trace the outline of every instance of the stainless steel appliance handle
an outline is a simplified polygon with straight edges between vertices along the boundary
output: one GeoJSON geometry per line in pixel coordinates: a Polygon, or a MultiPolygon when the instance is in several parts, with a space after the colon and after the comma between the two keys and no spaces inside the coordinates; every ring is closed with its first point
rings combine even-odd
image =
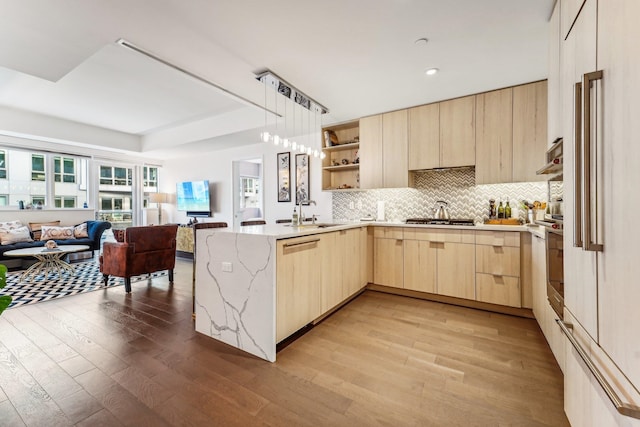
{"type": "Polygon", "coordinates": [[[574,94],[575,110],[575,126],[574,149],[574,218],[574,247],[583,247],[582,232],[582,183],[581,176],[582,172],[581,163],[582,151],[581,146],[582,118],[582,83],[579,82],[575,84],[574,94]]]}
{"type": "Polygon", "coordinates": [[[583,136],[584,144],[583,148],[584,156],[583,162],[584,178],[583,210],[584,212],[584,249],[588,251],[603,251],[603,244],[593,243],[591,234],[592,228],[591,183],[591,89],[591,82],[602,79],[603,75],[602,71],[600,70],[594,72],[583,74],[583,109],[584,113],[583,124],[583,136]]]}
{"type": "Polygon", "coordinates": [[[577,341],[570,330],[572,325],[559,319],[555,320],[564,334],[568,339],[589,370],[598,382],[618,412],[623,415],[634,418],[640,419],[640,407],[627,403],[623,402],[616,392],[592,361],[590,357],[583,348],[577,341]]]}

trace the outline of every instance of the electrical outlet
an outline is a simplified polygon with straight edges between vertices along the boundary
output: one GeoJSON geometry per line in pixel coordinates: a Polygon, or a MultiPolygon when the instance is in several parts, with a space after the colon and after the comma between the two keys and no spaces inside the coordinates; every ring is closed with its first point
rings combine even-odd
{"type": "Polygon", "coordinates": [[[231,262],[222,262],[222,271],[225,272],[232,272],[233,270],[233,266],[231,262]]]}
{"type": "Polygon", "coordinates": [[[349,203],[349,209],[353,210],[354,209],[355,209],[354,203],[355,202],[351,201],[349,203]]]}
{"type": "Polygon", "coordinates": [[[361,210],[362,210],[362,201],[360,200],[358,200],[358,209],[361,210]]]}

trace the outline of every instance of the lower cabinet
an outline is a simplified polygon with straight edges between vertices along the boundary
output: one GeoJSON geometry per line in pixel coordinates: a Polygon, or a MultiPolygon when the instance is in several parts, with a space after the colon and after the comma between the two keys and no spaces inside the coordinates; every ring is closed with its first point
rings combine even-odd
{"type": "Polygon", "coordinates": [[[276,275],[277,279],[276,316],[276,340],[279,342],[321,315],[321,294],[322,276],[319,272],[323,247],[328,241],[324,235],[313,235],[293,239],[279,240],[277,244],[276,275]]]}
{"type": "Polygon", "coordinates": [[[544,238],[534,235],[532,239],[531,263],[532,265],[531,274],[533,301],[533,313],[551,349],[558,364],[563,372],[565,371],[565,342],[566,340],[556,322],[558,316],[552,308],[547,298],[546,257],[546,243],[544,238]]]}
{"type": "Polygon", "coordinates": [[[276,319],[276,338],[278,343],[332,309],[365,287],[367,283],[368,250],[367,227],[356,228],[290,239],[278,240],[277,245],[276,272],[277,294],[276,319]]]}
{"type": "Polygon", "coordinates": [[[322,296],[321,309],[322,313],[327,312],[363,288],[367,283],[366,271],[367,263],[367,228],[361,228],[351,229],[322,234],[323,244],[321,250],[322,270],[315,273],[322,275],[322,296]]]}
{"type": "Polygon", "coordinates": [[[477,300],[484,302],[521,308],[522,300],[522,294],[520,282],[520,233],[516,232],[488,231],[478,231],[476,237],[476,280],[477,300]]]}
{"type": "Polygon", "coordinates": [[[404,288],[419,291],[468,299],[475,299],[475,258],[474,245],[475,239],[473,231],[458,230],[405,228],[404,233],[404,256],[403,260],[404,276],[404,288]]]}
{"type": "Polygon", "coordinates": [[[402,228],[396,227],[374,227],[374,283],[386,286],[400,288],[404,288],[404,277],[403,260],[404,256],[403,243],[403,232],[402,228]]]}

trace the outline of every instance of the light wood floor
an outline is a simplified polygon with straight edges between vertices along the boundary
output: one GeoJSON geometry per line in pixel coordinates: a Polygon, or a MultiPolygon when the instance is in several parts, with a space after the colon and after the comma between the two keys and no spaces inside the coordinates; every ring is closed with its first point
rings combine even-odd
{"type": "Polygon", "coordinates": [[[132,295],[125,295],[123,286],[10,310],[0,316],[0,426],[165,426],[527,426],[565,426],[562,375],[535,321],[368,291],[277,354],[277,363],[267,363],[194,332],[191,317],[191,263],[182,260],[177,267],[174,286],[170,289],[166,278],[134,283],[132,295]]]}

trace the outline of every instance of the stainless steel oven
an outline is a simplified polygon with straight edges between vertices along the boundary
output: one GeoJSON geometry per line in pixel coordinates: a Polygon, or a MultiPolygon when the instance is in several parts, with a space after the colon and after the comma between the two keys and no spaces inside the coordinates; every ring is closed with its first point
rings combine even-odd
{"type": "Polygon", "coordinates": [[[546,243],[547,297],[550,304],[560,319],[563,319],[564,299],[564,280],[563,257],[563,230],[546,227],[546,243]]]}

